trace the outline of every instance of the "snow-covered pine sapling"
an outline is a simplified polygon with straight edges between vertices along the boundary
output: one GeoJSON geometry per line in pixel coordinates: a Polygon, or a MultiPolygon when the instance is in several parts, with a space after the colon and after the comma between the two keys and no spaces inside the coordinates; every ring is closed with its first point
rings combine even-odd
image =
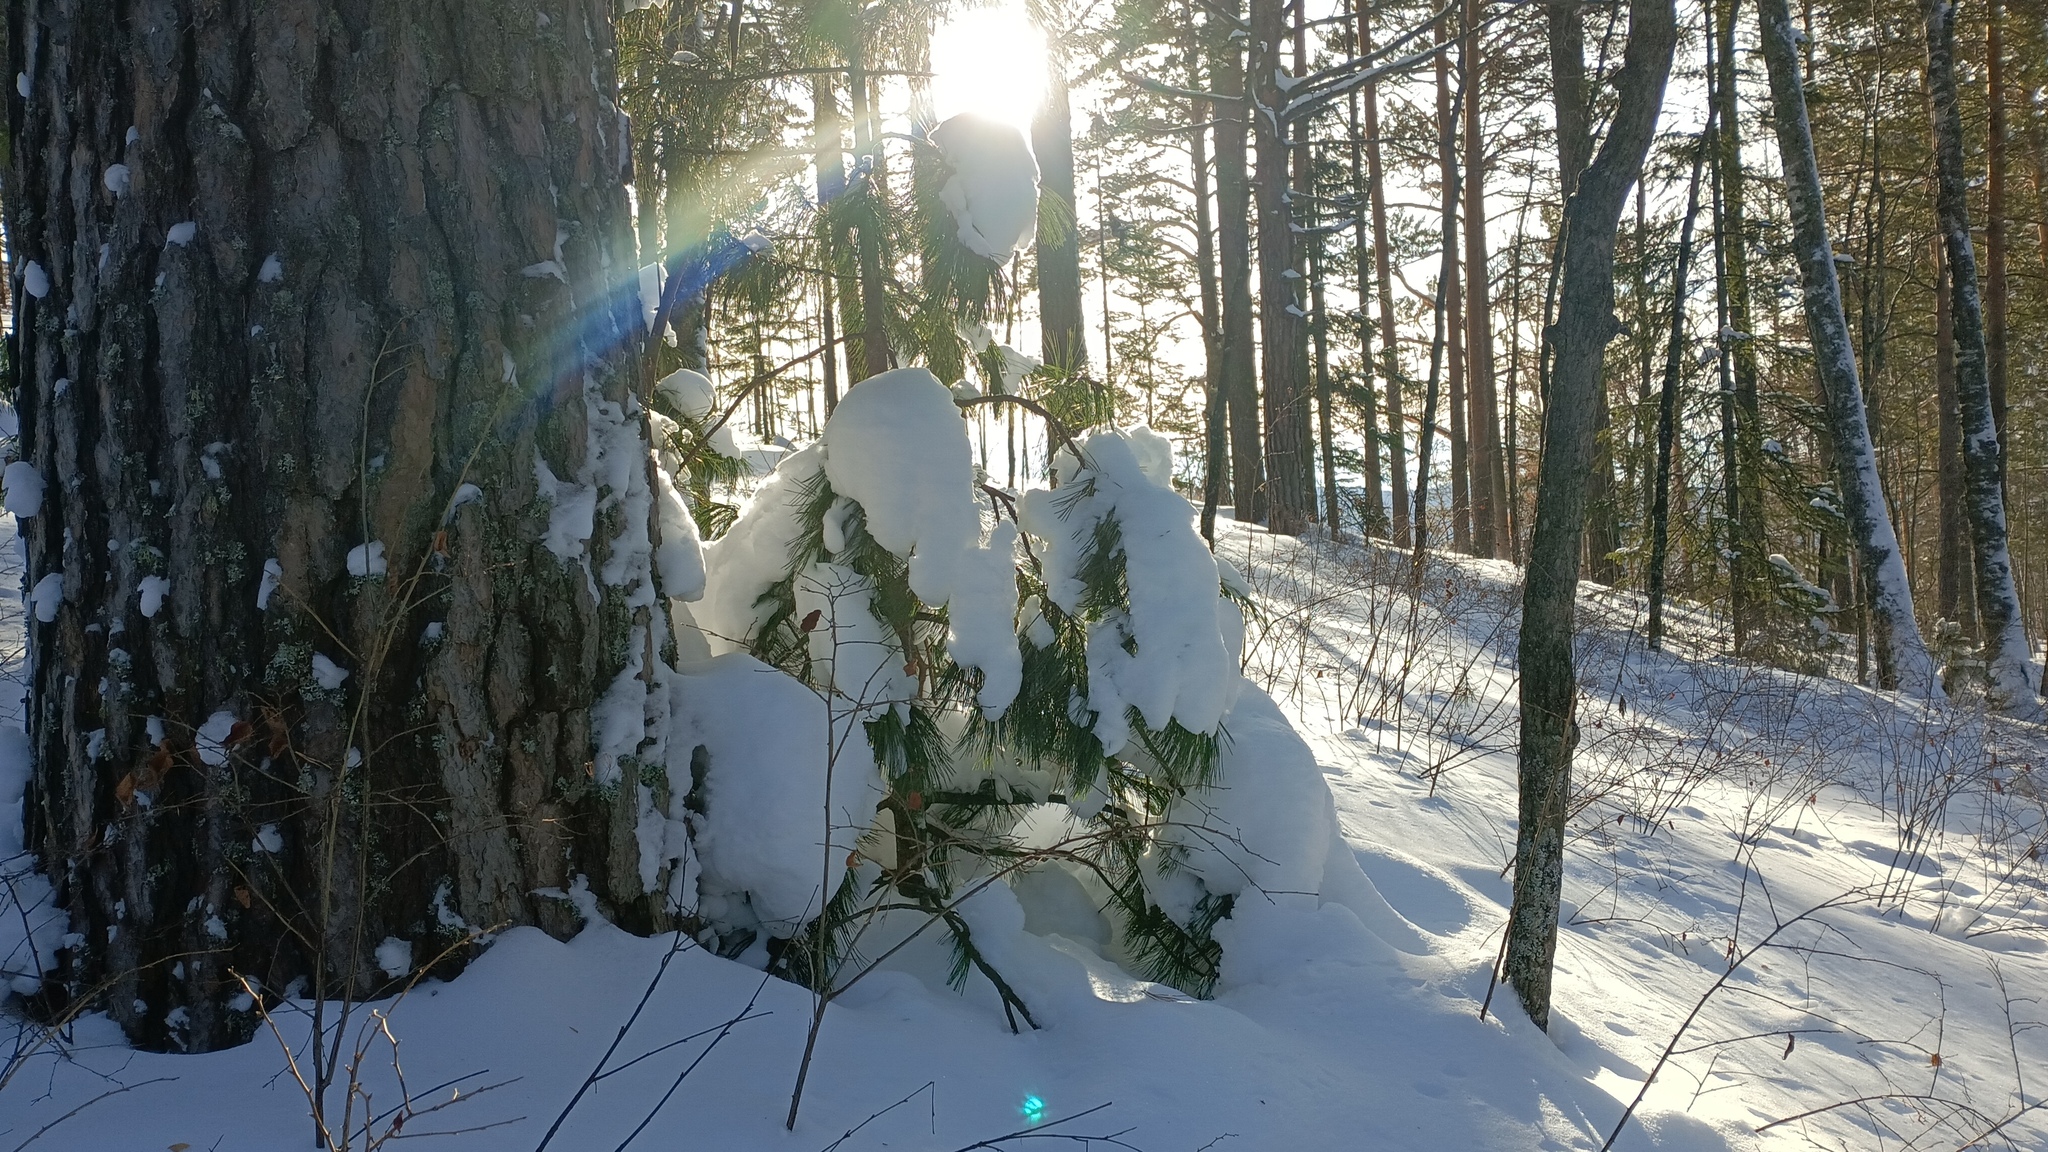
{"type": "MultiPolygon", "coordinates": [[[[1203,994],[1215,984],[1221,951],[1208,932],[1229,911],[1232,892],[1212,892],[1179,862],[1233,836],[1205,828],[1196,796],[1215,779],[1224,742],[1221,719],[1237,695],[1242,619],[1182,497],[1167,487],[1171,452],[1150,432],[1098,433],[1062,452],[1055,489],[1028,494],[1021,517],[1033,537],[1018,571],[1018,527],[979,502],[964,424],[949,391],[925,370],[908,368],[868,379],[842,399],[819,443],[788,458],[708,554],[709,584],[696,616],[717,649],[748,653],[801,681],[839,716],[854,714],[870,755],[879,818],[856,849],[804,884],[825,910],[798,927],[766,925],[771,969],[830,993],[860,977],[844,965],[883,916],[906,916],[952,937],[957,981],[980,974],[995,986],[1012,1021],[1031,1013],[977,946],[961,907],[976,892],[1030,867],[1064,868],[1105,908],[1123,938],[1113,953],[1148,975],[1203,994]],[[1040,806],[1052,806],[1061,830],[1054,848],[1028,845],[1019,827],[1040,806]]],[[[713,795],[698,817],[708,830],[707,875],[721,874],[719,827],[757,816],[720,811],[713,795]]],[[[700,925],[719,936],[742,930],[744,915],[725,900],[700,925]]],[[[857,785],[833,766],[834,797],[857,785]]]]}

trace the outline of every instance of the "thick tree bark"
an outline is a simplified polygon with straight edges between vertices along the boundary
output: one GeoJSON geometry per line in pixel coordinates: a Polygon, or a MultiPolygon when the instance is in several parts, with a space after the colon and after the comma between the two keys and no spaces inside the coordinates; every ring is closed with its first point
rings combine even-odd
{"type": "Polygon", "coordinates": [[[1841,296],[1799,68],[1798,39],[1785,0],[1760,0],[1761,40],[1773,96],[1773,117],[1793,227],[1793,250],[1801,269],[1804,309],[1824,396],[1843,511],[1871,605],[1879,684],[1917,695],[1937,695],[1940,690],[1915,621],[1911,591],[1878,476],[1874,451],[1868,431],[1860,381],[1841,296]]]}
{"type": "Polygon", "coordinates": [[[1228,98],[1217,102],[1215,132],[1219,261],[1222,319],[1223,390],[1228,413],[1235,517],[1246,522],[1262,520],[1265,514],[1264,456],[1257,388],[1256,345],[1250,246],[1251,192],[1247,166],[1248,109],[1244,49],[1237,40],[1224,36],[1214,47],[1213,65],[1217,93],[1228,98]]]}
{"type": "MultiPolygon", "coordinates": [[[[616,106],[610,3],[596,0],[446,5],[279,0],[244,7],[166,3],[121,20],[85,0],[45,0],[12,8],[11,62],[31,94],[14,108],[9,237],[17,257],[46,269],[51,290],[18,308],[23,452],[49,484],[41,513],[24,521],[30,578],[53,593],[31,633],[30,733],[36,765],[26,824],[79,934],[58,977],[73,994],[102,989],[101,1005],[141,1045],[206,1050],[247,1038],[258,1016],[229,1006],[240,973],[279,993],[303,976],[309,995],[372,995],[389,985],[371,953],[386,936],[410,941],[421,965],[476,928],[535,923],[564,934],[577,923],[567,905],[534,895],[584,875],[610,916],[643,929],[663,922],[643,883],[635,831],[647,793],[596,748],[594,707],[607,690],[634,693],[668,632],[644,557],[648,502],[591,480],[596,522],[574,563],[550,555],[550,498],[536,474],[586,475],[599,436],[639,446],[640,318],[625,187],[629,144],[616,106]]],[[[644,446],[615,475],[645,474],[644,446]]]]}
{"type": "MultiPolygon", "coordinates": [[[[1535,527],[1526,574],[1518,655],[1521,690],[1519,769],[1520,801],[1513,898],[1504,958],[1505,977],[1537,1025],[1547,1030],[1563,873],[1564,837],[1577,726],[1574,719],[1577,685],[1572,643],[1586,498],[1585,475],[1593,460],[1593,422],[1605,348],[1620,329],[1613,313],[1613,263],[1616,228],[1629,189],[1639,176],[1656,126],[1677,36],[1672,0],[1630,0],[1629,40],[1615,83],[1618,101],[1609,134],[1567,200],[1559,312],[1554,341],[1556,353],[1540,473],[1535,527]]],[[[1573,48],[1553,40],[1553,54],[1573,48]]]]}
{"type": "Polygon", "coordinates": [[[1296,536],[1310,523],[1315,500],[1306,405],[1309,390],[1305,360],[1305,307],[1290,201],[1291,151],[1288,122],[1278,115],[1285,98],[1280,82],[1284,74],[1282,50],[1289,39],[1283,0],[1252,0],[1250,7],[1250,110],[1256,160],[1255,200],[1257,205],[1261,384],[1266,432],[1267,526],[1275,532],[1296,536]]]}
{"type": "Polygon", "coordinates": [[[1079,230],[1076,226],[1075,176],[1068,83],[1064,62],[1058,53],[1048,53],[1045,95],[1031,123],[1031,137],[1040,172],[1040,196],[1057,201],[1060,209],[1040,215],[1034,246],[1040,309],[1041,359],[1047,365],[1073,375],[1085,374],[1088,364],[1082,297],[1079,230]]]}
{"type": "Polygon", "coordinates": [[[1494,557],[1504,554],[1506,490],[1501,452],[1499,407],[1494,370],[1494,336],[1486,227],[1485,156],[1481,114],[1484,73],[1477,29],[1480,17],[1478,0],[1464,0],[1466,39],[1460,56],[1467,87],[1464,112],[1465,280],[1467,291],[1467,387],[1469,410],[1467,425],[1471,468],[1470,493],[1474,551],[1482,557],[1494,557]]]}
{"type": "Polygon", "coordinates": [[[2016,715],[2038,717],[2044,713],[2029,671],[2029,652],[2008,549],[2004,471],[1985,345],[1984,317],[1969,221],[1967,178],[1964,169],[1962,131],[1953,58],[1953,40],[1956,6],[1953,0],[1930,0],[1927,8],[1928,84],[1933,103],[1938,213],[1950,274],[1963,454],[1967,481],[1965,510],[1972,530],[1973,573],[1991,696],[1994,705],[2016,715]]]}
{"type": "MultiPolygon", "coordinates": [[[[1408,475],[1408,460],[1405,435],[1405,412],[1391,273],[1391,255],[1380,134],[1378,81],[1363,84],[1363,122],[1372,226],[1372,246],[1380,344],[1380,376],[1384,389],[1388,455],[1388,472],[1393,541],[1405,545],[1410,537],[1408,475]]],[[[1366,53],[1373,51],[1369,6],[1361,1],[1356,8],[1361,50],[1366,53]]]]}

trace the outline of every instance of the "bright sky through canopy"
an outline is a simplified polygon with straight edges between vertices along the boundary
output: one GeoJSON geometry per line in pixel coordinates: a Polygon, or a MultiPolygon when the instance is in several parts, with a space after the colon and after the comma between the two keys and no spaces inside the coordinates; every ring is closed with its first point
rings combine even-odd
{"type": "Polygon", "coordinates": [[[931,44],[932,94],[935,112],[940,120],[968,111],[1016,125],[1028,133],[1031,118],[1039,103],[1044,85],[1046,54],[1043,36],[1028,20],[1021,2],[963,10],[938,29],[931,44]]]}

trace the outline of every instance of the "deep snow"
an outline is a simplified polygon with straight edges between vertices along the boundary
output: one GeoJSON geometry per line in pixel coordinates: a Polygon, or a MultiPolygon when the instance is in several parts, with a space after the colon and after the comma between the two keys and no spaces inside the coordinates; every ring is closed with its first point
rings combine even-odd
{"type": "MultiPolygon", "coordinates": [[[[839,1147],[947,1150],[1017,1129],[1107,1135],[1144,1149],[1598,1148],[1681,1021],[1740,951],[1808,907],[1866,887],[1876,894],[1795,924],[1740,968],[1699,1014],[1617,1148],[1898,1147],[1952,1148],[2022,1105],[2048,1065],[2048,1031],[2030,1028],[2048,991],[2048,898],[2039,864],[2042,744],[2010,724],[1727,662],[1702,649],[1703,620],[1676,612],[1674,654],[1647,654],[1629,632],[1637,605],[1619,593],[1586,596],[1584,736],[1552,1037],[1536,1032],[1503,990],[1479,1018],[1509,888],[1502,872],[1513,840],[1513,574],[1495,562],[1437,562],[1410,612],[1404,561],[1383,552],[1284,541],[1224,521],[1224,551],[1256,592],[1246,671],[1306,737],[1331,791],[1344,843],[1378,894],[1283,918],[1254,907],[1219,929],[1227,964],[1216,1000],[1202,1003],[1124,975],[1086,945],[1087,924],[1026,920],[996,960],[1046,1027],[1013,1037],[985,980],[947,988],[943,944],[909,948],[829,1009],[796,1133],[781,1129],[809,1012],[808,994],[697,950],[676,957],[613,1065],[755,1008],[687,1078],[634,1146],[813,1150],[929,1083],[839,1147]],[[1896,1095],[1755,1134],[1758,1124],[1861,1096],[1896,1095]],[[1051,1122],[1105,1104],[1071,1126],[1051,1122]]],[[[457,981],[423,984],[389,1011],[414,1091],[474,1072],[464,1087],[511,1082],[415,1122],[407,1133],[479,1128],[432,1142],[441,1149],[532,1148],[611,1041],[669,948],[595,923],[566,944],[525,928],[506,933],[457,981]]],[[[102,1017],[31,1053],[0,1095],[0,1147],[10,1147],[109,1090],[32,1146],[69,1149],[268,1149],[311,1146],[305,1104],[269,1035],[236,1050],[191,1058],[133,1053],[102,1017]]],[[[601,1080],[563,1124],[552,1148],[615,1149],[717,1032],[601,1080]]],[[[22,779],[21,741],[0,739],[0,816],[12,821],[22,779]]],[[[397,1101],[389,1057],[378,1049],[365,1064],[380,1109],[397,1101]]],[[[20,608],[0,606],[0,646],[19,680],[20,608]]],[[[2039,1111],[2003,1131],[2017,1148],[2048,1144],[2039,1111]]],[[[981,924],[1018,915],[1000,899],[973,913],[981,924]]],[[[287,1010],[277,1024],[297,1044],[308,1025],[287,1010]]]]}

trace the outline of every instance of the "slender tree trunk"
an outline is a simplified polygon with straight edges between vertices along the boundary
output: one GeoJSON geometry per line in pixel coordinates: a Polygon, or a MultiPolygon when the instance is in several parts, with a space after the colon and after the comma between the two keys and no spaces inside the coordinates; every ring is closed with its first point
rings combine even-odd
{"type": "MultiPolygon", "coordinates": [[[[1215,518],[1219,504],[1225,499],[1229,488],[1226,409],[1220,295],[1216,267],[1216,245],[1212,208],[1208,141],[1213,108],[1208,101],[1194,101],[1190,111],[1193,128],[1190,143],[1192,185],[1195,195],[1196,256],[1201,308],[1200,319],[1204,357],[1205,433],[1205,471],[1200,527],[1203,537],[1213,544],[1215,518]]],[[[1184,10],[1188,25],[1186,44],[1190,87],[1200,89],[1199,46],[1191,5],[1184,10]]]]}
{"type": "Polygon", "coordinates": [[[1932,242],[1936,320],[1935,341],[1935,373],[1937,412],[1937,607],[1941,617],[1957,624],[1966,638],[1979,637],[1975,606],[1975,592],[1970,560],[1970,525],[1964,510],[1966,479],[1961,440],[1961,419],[1957,390],[1955,340],[1948,268],[1941,237],[1935,236],[1932,242]]]}
{"type": "Polygon", "coordinates": [[[1315,496],[1308,482],[1311,444],[1304,410],[1308,389],[1304,360],[1305,315],[1290,203],[1291,150],[1288,123],[1278,115],[1286,96],[1281,87],[1283,48],[1289,41],[1283,0],[1250,0],[1252,126],[1257,165],[1254,192],[1257,205],[1262,385],[1268,482],[1267,523],[1271,531],[1298,536],[1310,521],[1315,496]]]}
{"type": "MultiPolygon", "coordinates": [[[[1469,447],[1467,437],[1467,400],[1465,382],[1465,324],[1457,234],[1457,215],[1462,175],[1456,150],[1458,136],[1457,115],[1452,108],[1450,52],[1438,51],[1435,62],[1442,232],[1445,249],[1442,265],[1447,351],[1451,509],[1453,549],[1469,555],[1473,550],[1469,447]]],[[[1441,47],[1449,41],[1448,10],[1434,27],[1435,43],[1441,47]]],[[[1457,74],[1461,93],[1468,102],[1470,76],[1461,68],[1457,74]]]]}
{"type": "Polygon", "coordinates": [[[1797,36],[1785,0],[1760,0],[1763,48],[1773,95],[1773,116],[1793,227],[1794,250],[1802,273],[1804,310],[1828,409],[1827,415],[1844,515],[1855,546],[1872,609],[1878,679],[1882,686],[1928,697],[1941,692],[1914,618],[1912,594],[1879,480],[1853,348],[1843,307],[1800,75],[1797,36]]]}
{"type": "Polygon", "coordinates": [[[1658,402],[1654,474],[1649,512],[1651,535],[1647,580],[1648,605],[1645,641],[1652,650],[1661,647],[1667,562],[1671,464],[1679,407],[1678,401],[1684,357],[1687,291],[1703,164],[1713,137],[1715,110],[1710,104],[1706,126],[1695,150],[1673,279],[1671,317],[1658,402]]]}
{"type": "Polygon", "coordinates": [[[2003,38],[2004,0],[1989,0],[1986,19],[1986,51],[1987,123],[1984,244],[1985,248],[1983,300],[1988,383],[1992,415],[2002,454],[2008,450],[2007,399],[2009,360],[2007,348],[2009,320],[2007,210],[2006,201],[2008,136],[2003,38]]]}
{"type": "MultiPolygon", "coordinates": [[[[535,894],[582,876],[615,921],[645,930],[666,923],[644,888],[635,829],[650,803],[593,735],[601,695],[646,693],[667,623],[644,555],[651,517],[625,494],[648,460],[642,429],[622,414],[647,400],[638,296],[615,291],[637,255],[625,190],[631,147],[618,112],[610,2],[557,0],[545,26],[486,7],[295,0],[209,7],[205,19],[116,19],[98,2],[45,0],[9,45],[29,97],[15,106],[7,232],[15,256],[47,270],[49,292],[16,302],[22,453],[49,483],[40,513],[23,519],[29,580],[47,591],[28,633],[33,781],[24,823],[78,935],[52,980],[102,1007],[139,1045],[203,1052],[247,1039],[260,1017],[230,1004],[241,972],[280,992],[304,977],[308,996],[369,996],[392,987],[373,955],[387,936],[410,942],[421,965],[458,940],[435,921],[573,931],[571,910],[535,894]],[[535,461],[571,484],[598,464],[586,446],[604,441],[625,455],[572,562],[550,553],[550,516],[535,461]],[[118,197],[99,178],[116,162],[130,173],[118,197]]],[[[627,751],[647,737],[636,702],[627,751]]]]}
{"type": "MultiPolygon", "coordinates": [[[[1567,204],[1559,311],[1554,342],[1557,354],[1548,407],[1535,524],[1525,581],[1518,657],[1521,691],[1521,726],[1518,762],[1520,797],[1513,898],[1504,955],[1505,977],[1538,1027],[1547,1029],[1563,874],[1563,850],[1573,751],[1578,740],[1575,713],[1577,686],[1572,640],[1587,492],[1585,476],[1593,461],[1593,423],[1605,349],[1619,330],[1613,314],[1613,265],[1616,228],[1630,187],[1640,175],[1655,129],[1676,40],[1675,12],[1671,0],[1631,0],[1628,38],[1622,68],[1614,78],[1618,98],[1611,128],[1596,158],[1579,178],[1567,204]]],[[[1552,40],[1552,53],[1573,51],[1573,45],[1552,40]]]]}
{"type": "Polygon", "coordinates": [[[2044,713],[2029,672],[2029,652],[2008,549],[2004,473],[1986,353],[1983,308],[1979,296],[1975,255],[1969,231],[1968,194],[1953,56],[1954,0],[1930,0],[1927,10],[1928,83],[1933,102],[1936,150],[1937,210],[1949,263],[1963,453],[1967,480],[1965,512],[1972,528],[1973,573],[1993,705],[2016,715],[2038,717],[2044,713]]]}
{"type": "Polygon", "coordinates": [[[1076,183],[1067,74],[1062,53],[1048,52],[1045,94],[1031,124],[1031,138],[1040,173],[1040,196],[1056,203],[1050,212],[1041,212],[1034,246],[1040,309],[1041,358],[1045,364],[1075,376],[1086,373],[1088,364],[1083,306],[1079,232],[1076,223],[1076,183]]]}
{"type": "Polygon", "coordinates": [[[1381,433],[1373,367],[1372,324],[1366,319],[1368,303],[1372,294],[1372,254],[1367,221],[1367,190],[1363,162],[1358,94],[1354,91],[1348,97],[1349,155],[1352,180],[1352,202],[1350,210],[1354,215],[1354,242],[1361,384],[1359,396],[1364,418],[1363,456],[1364,462],[1365,507],[1361,532],[1368,538],[1388,535],[1384,477],[1381,459],[1381,433]]]}
{"type": "MultiPolygon", "coordinates": [[[[1325,284],[1326,259],[1323,253],[1323,240],[1319,234],[1310,238],[1308,256],[1312,306],[1311,331],[1314,365],[1314,380],[1323,493],[1323,523],[1332,539],[1342,539],[1342,519],[1334,453],[1334,439],[1325,284]]],[[[1312,210],[1312,220],[1321,216],[1312,210]]]]}
{"type": "Polygon", "coordinates": [[[1264,456],[1257,388],[1256,342],[1250,246],[1251,194],[1247,165],[1248,108],[1244,49],[1239,41],[1224,35],[1214,47],[1213,66],[1217,93],[1227,98],[1217,102],[1215,130],[1219,260],[1222,320],[1223,389],[1228,413],[1235,518],[1244,522],[1261,521],[1265,515],[1264,456]]]}
{"type": "Polygon", "coordinates": [[[1481,118],[1484,74],[1478,31],[1480,17],[1478,0],[1465,0],[1463,20],[1467,36],[1460,56],[1467,87],[1464,110],[1465,278],[1467,289],[1467,389],[1470,408],[1467,426],[1472,472],[1470,485],[1475,552],[1485,558],[1504,554],[1506,487],[1501,455],[1499,406],[1494,371],[1495,340],[1493,331],[1485,194],[1485,152],[1481,118]]]}
{"type": "Polygon", "coordinates": [[[861,328],[857,369],[849,355],[849,370],[854,376],[853,383],[889,370],[895,362],[888,329],[891,312],[887,292],[882,190],[884,153],[879,136],[878,118],[865,61],[865,21],[857,14],[848,45],[850,97],[855,119],[854,132],[855,148],[863,169],[853,191],[851,218],[856,232],[861,328]]]}
{"type": "MultiPolygon", "coordinates": [[[[1710,153],[1716,317],[1716,364],[1723,532],[1718,534],[1719,551],[1731,557],[1729,610],[1734,652],[1743,651],[1747,625],[1747,603],[1738,567],[1734,561],[1740,505],[1740,465],[1737,442],[1728,267],[1728,237],[1723,180],[1726,155],[1725,137],[1718,122],[1710,153]]],[[[1720,95],[1719,41],[1715,25],[1715,6],[1709,5],[1706,13],[1710,26],[1705,48],[1709,59],[1707,91],[1717,120],[1726,105],[1720,95]]]]}
{"type": "Polygon", "coordinates": [[[1757,365],[1751,316],[1746,243],[1746,212],[1733,26],[1742,0],[1715,0],[1718,76],[1714,96],[1719,101],[1722,255],[1728,311],[1725,355],[1731,358],[1735,436],[1734,475],[1737,497],[1730,514],[1731,590],[1736,652],[1746,654],[1761,606],[1760,593],[1770,579],[1767,563],[1768,550],[1760,468],[1762,438],[1757,365]]]}
{"type": "MultiPolygon", "coordinates": [[[[1380,344],[1380,376],[1384,386],[1392,533],[1395,543],[1404,545],[1410,537],[1408,471],[1405,431],[1405,412],[1391,272],[1391,253],[1380,136],[1378,81],[1363,84],[1363,122],[1372,226],[1372,243],[1380,344]]],[[[1356,10],[1362,52],[1373,51],[1369,6],[1361,1],[1356,10]]]]}
{"type": "MultiPolygon", "coordinates": [[[[1423,410],[1418,435],[1418,449],[1413,511],[1414,540],[1411,582],[1419,584],[1423,576],[1427,549],[1430,543],[1428,496],[1447,341],[1454,329],[1448,322],[1447,295],[1455,289],[1457,252],[1454,206],[1458,199],[1459,170],[1454,160],[1444,168],[1442,197],[1446,210],[1440,214],[1440,265],[1432,312],[1433,330],[1423,410]]],[[[1440,155],[1449,154],[1451,132],[1463,94],[1462,86],[1448,108],[1440,106],[1438,119],[1440,155]]]]}
{"type": "Polygon", "coordinates": [[[826,350],[823,355],[823,383],[828,417],[839,399],[838,354],[835,325],[834,300],[843,232],[836,222],[835,207],[846,189],[844,154],[844,128],[835,97],[832,76],[822,74],[812,78],[815,140],[814,144],[819,216],[818,230],[821,276],[821,319],[826,350]]]}

